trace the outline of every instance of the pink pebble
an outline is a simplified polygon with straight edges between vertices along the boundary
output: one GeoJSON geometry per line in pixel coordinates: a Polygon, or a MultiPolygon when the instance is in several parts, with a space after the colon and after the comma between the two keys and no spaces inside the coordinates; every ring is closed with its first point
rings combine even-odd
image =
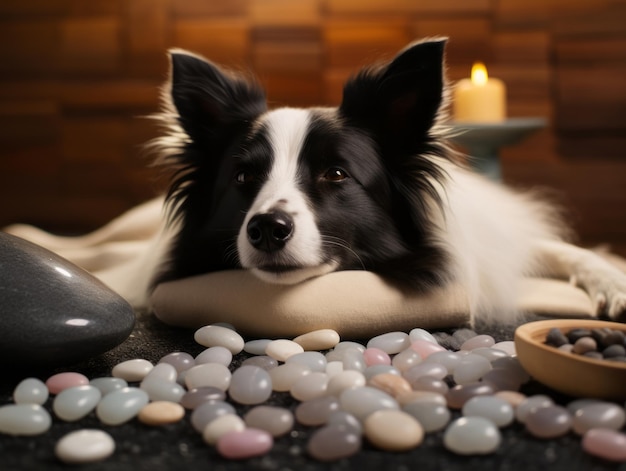
{"type": "Polygon", "coordinates": [[[273,439],[270,433],[263,430],[252,428],[248,428],[241,431],[235,431],[229,432],[220,437],[216,445],[218,452],[224,457],[230,459],[245,459],[263,455],[270,451],[273,445],[273,439]]]}
{"type": "Polygon", "coordinates": [[[428,341],[422,340],[416,340],[411,343],[411,349],[415,351],[424,359],[425,359],[432,354],[437,352],[446,351],[446,349],[439,345],[428,341]]]}
{"type": "Polygon", "coordinates": [[[56,374],[48,378],[45,383],[50,393],[51,394],[56,395],[66,389],[79,386],[89,385],[89,379],[85,376],[79,373],[73,372],[66,372],[62,373],[56,374]]]}
{"type": "Polygon", "coordinates": [[[373,347],[364,349],[363,356],[365,362],[367,366],[380,365],[391,365],[391,358],[387,353],[380,349],[373,347]]]}
{"type": "Polygon", "coordinates": [[[588,430],[584,435],[582,441],[582,449],[586,452],[600,458],[616,462],[626,462],[626,434],[610,429],[603,429],[597,428],[588,430]]]}

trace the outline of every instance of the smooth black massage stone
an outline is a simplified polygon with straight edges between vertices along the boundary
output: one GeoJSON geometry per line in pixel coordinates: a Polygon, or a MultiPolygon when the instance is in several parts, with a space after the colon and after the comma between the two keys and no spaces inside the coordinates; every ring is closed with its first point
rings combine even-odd
{"type": "Polygon", "coordinates": [[[65,366],[77,363],[107,351],[123,342],[131,333],[135,320],[134,310],[125,300],[93,276],[61,257],[41,247],[9,234],[0,232],[0,362],[9,364],[16,369],[23,365],[38,366],[65,366]]]}

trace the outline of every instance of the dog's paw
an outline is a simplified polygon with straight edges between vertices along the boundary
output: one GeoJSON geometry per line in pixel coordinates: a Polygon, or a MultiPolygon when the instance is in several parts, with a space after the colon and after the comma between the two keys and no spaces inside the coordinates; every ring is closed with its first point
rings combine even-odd
{"type": "Polygon", "coordinates": [[[612,280],[607,283],[603,283],[597,286],[589,287],[589,293],[594,304],[596,316],[601,317],[608,317],[609,319],[621,322],[626,322],[626,276],[620,276],[618,280],[612,280]]]}
{"type": "Polygon", "coordinates": [[[626,322],[626,292],[621,292],[623,293],[619,293],[612,298],[609,306],[608,307],[608,314],[609,318],[622,322],[626,322]]]}

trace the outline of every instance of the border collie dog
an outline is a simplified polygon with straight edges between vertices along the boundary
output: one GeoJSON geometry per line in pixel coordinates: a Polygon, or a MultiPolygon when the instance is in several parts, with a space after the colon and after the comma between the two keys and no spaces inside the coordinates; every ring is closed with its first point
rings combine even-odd
{"type": "Polygon", "coordinates": [[[422,291],[454,281],[466,286],[472,310],[485,318],[512,310],[517,285],[522,276],[542,274],[574,277],[596,300],[599,312],[615,317],[626,309],[626,277],[589,252],[560,242],[564,226],[551,207],[529,196],[515,193],[465,169],[446,142],[445,131],[447,89],[443,70],[445,39],[433,39],[411,44],[389,62],[364,69],[345,84],[342,102],[338,108],[287,109],[268,110],[263,90],[253,81],[226,71],[199,57],[180,50],[171,50],[171,81],[165,95],[166,110],[162,115],[171,132],[157,142],[164,164],[177,169],[167,197],[175,230],[170,247],[154,283],[225,269],[245,268],[267,282],[291,284],[338,270],[370,270],[403,287],[422,291]]]}
{"type": "MultiPolygon", "coordinates": [[[[370,270],[400,288],[423,292],[450,283],[460,283],[467,292],[472,315],[490,321],[514,319],[517,286],[524,276],[553,276],[572,279],[588,292],[599,313],[616,319],[626,313],[626,275],[590,251],[562,242],[565,227],[554,209],[532,196],[512,191],[470,171],[446,142],[447,87],[443,71],[445,39],[433,39],[411,44],[390,61],[364,69],[345,84],[342,103],[336,108],[281,108],[268,110],[264,91],[252,80],[225,70],[200,57],[181,50],[171,50],[171,77],[163,92],[164,110],[158,117],[167,132],[151,145],[161,155],[157,162],[175,171],[166,199],[168,217],[151,246],[128,263],[100,274],[102,279],[136,305],[146,305],[151,288],[162,282],[222,270],[243,268],[269,283],[293,284],[338,270],[370,270]]],[[[124,224],[137,224],[135,213],[115,223],[124,231],[124,224]]]]}

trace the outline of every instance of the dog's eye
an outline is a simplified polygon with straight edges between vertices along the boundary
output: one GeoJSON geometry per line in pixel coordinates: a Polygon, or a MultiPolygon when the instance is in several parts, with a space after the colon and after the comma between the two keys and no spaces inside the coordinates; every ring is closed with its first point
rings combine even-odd
{"type": "Polygon", "coordinates": [[[324,180],[333,182],[337,182],[342,181],[349,177],[347,173],[342,169],[337,167],[334,167],[327,169],[323,176],[324,180]]]}
{"type": "Polygon", "coordinates": [[[254,177],[253,174],[245,171],[241,171],[237,173],[236,172],[235,179],[236,183],[241,184],[245,184],[254,181],[254,177]]]}

